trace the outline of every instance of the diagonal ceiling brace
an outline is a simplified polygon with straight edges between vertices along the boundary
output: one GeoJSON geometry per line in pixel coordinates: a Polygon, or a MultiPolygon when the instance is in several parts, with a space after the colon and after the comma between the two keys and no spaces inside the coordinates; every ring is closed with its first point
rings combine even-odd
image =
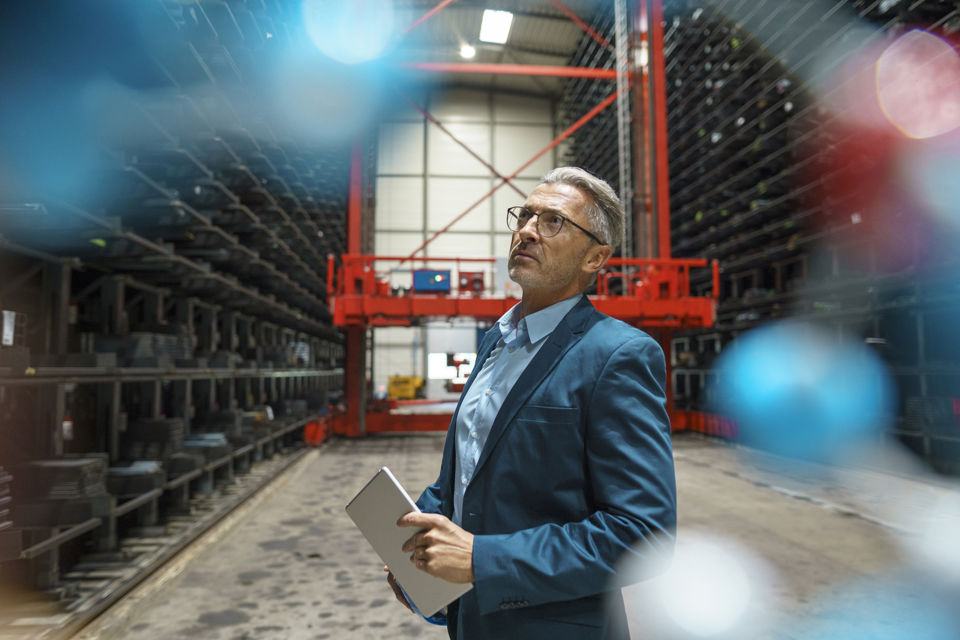
{"type": "Polygon", "coordinates": [[[501,174],[490,164],[447,129],[444,125],[425,109],[408,97],[404,96],[407,101],[429,121],[435,125],[452,140],[483,165],[492,173],[497,177],[507,182],[512,189],[525,199],[527,195],[501,174]]]}
{"type": "Polygon", "coordinates": [[[547,0],[554,6],[563,13],[583,30],[602,46],[608,49],[611,47],[610,43],[581,19],[571,10],[558,0],[547,0]]]}
{"type": "Polygon", "coordinates": [[[418,19],[404,30],[403,35],[406,35],[420,25],[428,20],[455,1],[456,0],[443,0],[425,14],[418,19]]]}
{"type": "Polygon", "coordinates": [[[508,181],[516,177],[524,170],[583,126],[616,100],[617,92],[615,91],[585,114],[509,176],[503,179],[486,194],[453,219],[442,229],[436,232],[396,266],[398,267],[405,262],[414,258],[416,254],[425,249],[431,242],[454,226],[459,221],[491,196],[508,181]]]}

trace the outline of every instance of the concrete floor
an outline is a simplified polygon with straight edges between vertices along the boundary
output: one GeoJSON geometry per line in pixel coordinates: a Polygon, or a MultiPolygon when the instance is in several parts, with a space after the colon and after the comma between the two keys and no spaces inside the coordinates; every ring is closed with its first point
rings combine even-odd
{"type": "MultiPolygon", "coordinates": [[[[380,466],[387,464],[415,497],[439,471],[443,435],[378,436],[359,441],[334,440],[302,461],[257,500],[208,535],[79,635],[83,638],[319,639],[323,638],[378,639],[388,637],[445,638],[445,630],[428,625],[397,604],[385,582],[380,561],[357,533],[342,507],[380,466]]],[[[710,439],[680,436],[675,439],[680,509],[680,532],[700,531],[734,540],[760,556],[781,577],[768,595],[783,619],[761,637],[792,638],[795,621],[827,614],[837,600],[821,600],[823,595],[858,580],[885,576],[900,565],[902,554],[894,536],[898,526],[909,527],[910,512],[890,510],[883,496],[909,495],[912,509],[926,508],[915,499],[917,492],[902,493],[914,481],[874,472],[831,473],[767,456],[744,458],[739,450],[710,439]]],[[[939,487],[918,487],[919,494],[935,497],[939,487]]]]}

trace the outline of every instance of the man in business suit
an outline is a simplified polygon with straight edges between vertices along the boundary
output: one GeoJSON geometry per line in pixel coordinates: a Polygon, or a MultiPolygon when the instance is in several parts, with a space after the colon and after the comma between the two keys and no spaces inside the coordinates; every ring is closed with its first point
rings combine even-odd
{"type": "MultiPolygon", "coordinates": [[[[448,630],[451,639],[538,640],[626,638],[626,619],[616,568],[627,558],[641,559],[671,548],[676,522],[676,494],[668,418],[665,408],[665,361],[659,345],[644,332],[597,312],[583,293],[609,258],[623,231],[623,209],[609,185],[581,169],[565,167],[550,171],[522,206],[508,209],[508,225],[513,231],[509,262],[510,277],[522,287],[522,299],[487,333],[447,434],[440,475],[417,501],[423,512],[405,515],[397,524],[420,529],[403,546],[419,569],[452,582],[473,583],[474,588],[447,608],[448,630]]],[[[391,574],[387,576],[401,602],[405,602],[391,574]]]]}

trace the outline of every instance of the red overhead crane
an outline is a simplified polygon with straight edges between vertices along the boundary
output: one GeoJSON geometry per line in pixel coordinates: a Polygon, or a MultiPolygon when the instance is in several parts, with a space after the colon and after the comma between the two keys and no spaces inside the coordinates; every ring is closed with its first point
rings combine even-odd
{"type": "MultiPolygon", "coordinates": [[[[393,292],[386,263],[425,262],[435,268],[440,265],[452,272],[451,282],[456,283],[463,264],[473,274],[476,264],[493,264],[495,259],[380,256],[346,254],[342,256],[342,268],[338,269],[333,256],[328,257],[328,291],[333,292],[331,303],[334,325],[341,327],[375,327],[419,325],[425,319],[468,317],[481,321],[494,321],[520,300],[512,297],[481,294],[452,287],[450,293],[393,292]]],[[[714,295],[719,291],[719,270],[716,260],[710,266],[704,259],[630,259],[612,258],[598,277],[596,294],[590,299],[598,310],[636,326],[648,328],[683,328],[711,326],[714,321],[715,297],[696,297],[690,295],[690,270],[698,268],[712,268],[714,295]],[[620,293],[612,293],[614,282],[621,282],[620,293]]]]}
{"type": "MultiPolygon", "coordinates": [[[[342,266],[338,269],[333,255],[328,257],[328,285],[334,324],[351,332],[365,332],[368,327],[406,326],[419,325],[425,320],[469,317],[481,321],[493,322],[520,300],[512,296],[477,294],[471,279],[469,291],[452,286],[449,293],[433,293],[394,289],[389,278],[390,267],[406,261],[440,265],[451,272],[450,283],[457,283],[461,272],[476,273],[476,264],[493,264],[495,259],[379,256],[345,254],[342,258],[342,266]]],[[[673,259],[627,259],[613,258],[598,276],[597,294],[589,297],[599,311],[645,329],[711,327],[715,318],[715,297],[696,297],[690,294],[690,273],[692,269],[711,268],[714,296],[719,292],[719,270],[717,261],[673,259]],[[612,293],[615,280],[621,284],[619,293],[612,293]]],[[[399,414],[381,410],[365,412],[363,432],[357,429],[356,414],[339,416],[334,419],[334,432],[350,435],[388,431],[424,431],[447,430],[452,413],[399,414]]],[[[361,396],[348,389],[347,406],[362,406],[361,396]]],[[[674,420],[689,423],[684,416],[677,414],[674,420]]],[[[388,409],[397,408],[401,403],[393,403],[388,409]]]]}
{"type": "MultiPolygon", "coordinates": [[[[673,428],[728,436],[736,427],[722,416],[673,409],[669,349],[673,329],[711,326],[714,320],[716,298],[719,294],[719,272],[717,261],[670,259],[670,236],[662,0],[639,0],[639,45],[649,51],[649,64],[631,71],[630,78],[637,104],[636,114],[654,114],[650,117],[639,116],[636,128],[638,155],[636,183],[648,185],[634,226],[645,231],[646,252],[659,258],[610,260],[608,267],[598,278],[596,295],[590,298],[598,310],[637,326],[656,330],[667,354],[667,398],[673,428]],[[690,270],[699,268],[712,269],[712,297],[690,296],[690,270]],[[615,295],[612,285],[615,279],[622,283],[615,295]]],[[[383,411],[366,412],[366,329],[377,326],[410,326],[428,318],[472,317],[482,321],[494,321],[517,302],[516,298],[479,295],[473,290],[446,293],[395,292],[380,263],[451,263],[458,274],[461,264],[493,263],[493,259],[415,257],[429,244],[505,184],[517,190],[511,179],[614,102],[616,91],[595,106],[526,163],[506,177],[480,159],[500,181],[491,190],[407,257],[364,256],[361,242],[363,178],[360,145],[354,145],[348,213],[348,253],[342,256],[339,271],[333,256],[328,259],[328,293],[336,325],[345,328],[347,343],[345,382],[347,413],[333,418],[333,432],[351,436],[383,431],[447,430],[451,414],[402,415],[383,411]]],[[[601,78],[613,78],[611,70],[517,65],[482,65],[474,63],[410,63],[406,68],[429,72],[467,72],[601,78]]],[[[557,0],[549,0],[592,37],[608,49],[610,45],[557,0]]],[[[455,1],[442,0],[404,32],[411,31],[455,1]]],[[[454,137],[432,115],[413,105],[447,135],[454,137]]],[[[453,140],[477,158],[460,140],[453,140]]]]}

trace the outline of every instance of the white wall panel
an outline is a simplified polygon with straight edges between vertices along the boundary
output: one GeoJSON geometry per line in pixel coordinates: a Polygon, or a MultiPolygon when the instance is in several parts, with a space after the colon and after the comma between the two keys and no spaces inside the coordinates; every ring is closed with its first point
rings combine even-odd
{"type": "MultiPolygon", "coordinates": [[[[389,112],[385,119],[391,121],[423,121],[424,117],[407,99],[398,92],[394,92],[391,97],[392,101],[388,106],[389,112]]],[[[428,97],[425,93],[415,92],[410,92],[407,87],[403,92],[409,99],[424,108],[427,104],[428,97]]]]}
{"type": "MultiPolygon", "coordinates": [[[[491,240],[489,234],[472,234],[448,232],[437,237],[426,249],[428,255],[440,257],[455,257],[486,258],[490,257],[491,240]]],[[[469,265],[462,267],[466,270],[482,270],[487,268],[487,264],[479,263],[473,266],[469,265]]],[[[452,268],[450,265],[441,268],[452,268]]]]}
{"type": "Polygon", "coordinates": [[[512,123],[541,125],[552,123],[552,107],[550,101],[545,99],[507,94],[495,94],[493,102],[494,112],[494,120],[498,123],[512,123]]]}
{"type": "Polygon", "coordinates": [[[423,144],[424,122],[415,123],[386,123],[381,126],[377,170],[379,174],[393,174],[422,175],[424,166],[423,144]]]}
{"type": "MultiPolygon", "coordinates": [[[[430,232],[437,231],[443,228],[452,220],[485,195],[492,187],[490,178],[445,178],[431,177],[428,181],[427,226],[430,232]]],[[[489,231],[491,227],[491,202],[489,197],[453,226],[452,231],[489,231]]]]}
{"type": "Polygon", "coordinates": [[[415,327],[377,327],[373,329],[374,341],[378,344],[399,346],[411,349],[417,340],[422,329],[415,327]]]}
{"type": "MultiPolygon", "coordinates": [[[[403,376],[420,375],[425,371],[422,364],[422,353],[418,352],[415,360],[412,346],[388,345],[377,345],[374,352],[373,375],[374,390],[378,390],[380,386],[386,387],[390,376],[399,375],[403,376]]],[[[412,339],[415,331],[410,331],[412,339]]]]}
{"type": "Polygon", "coordinates": [[[421,230],[424,216],[423,187],[423,178],[419,176],[402,177],[379,177],[376,181],[376,228],[380,230],[386,229],[397,230],[421,230]]]}
{"type": "Polygon", "coordinates": [[[494,251],[493,256],[504,258],[509,256],[509,252],[512,240],[512,234],[508,230],[504,233],[497,233],[494,239],[494,251]]]}
{"type": "MultiPolygon", "coordinates": [[[[496,191],[493,196],[493,205],[494,231],[501,232],[509,231],[506,225],[506,211],[507,207],[522,205],[526,199],[509,187],[505,185],[496,191]]],[[[512,182],[524,193],[529,195],[539,183],[539,178],[535,179],[531,178],[515,178],[512,182]]]]}
{"type": "Polygon", "coordinates": [[[449,123],[466,122],[488,122],[490,118],[489,94],[485,91],[465,89],[452,89],[454,90],[438,91],[433,93],[428,111],[445,126],[449,123]]]}
{"type": "MultiPolygon", "coordinates": [[[[493,164],[502,175],[510,175],[553,140],[552,128],[547,125],[542,126],[524,125],[504,125],[496,124],[494,131],[494,159],[493,164]]],[[[555,156],[552,149],[522,172],[520,177],[540,177],[552,168],[555,156]]]]}
{"type": "MultiPolygon", "coordinates": [[[[427,130],[428,148],[428,172],[432,175],[447,175],[487,177],[491,173],[482,163],[472,156],[445,133],[432,124],[427,130]]],[[[450,133],[486,161],[490,163],[491,128],[489,124],[459,124],[453,123],[444,126],[450,133]]]]}
{"type": "Polygon", "coordinates": [[[405,256],[410,254],[414,250],[421,245],[424,239],[422,233],[402,232],[377,232],[375,235],[375,253],[379,255],[390,256],[405,256]]]}
{"type": "MultiPolygon", "coordinates": [[[[475,353],[477,344],[475,326],[455,326],[429,325],[427,329],[427,347],[428,353],[475,353]]],[[[427,385],[427,397],[439,398],[446,397],[448,393],[444,388],[445,381],[439,380],[428,380],[427,385]]],[[[450,397],[455,397],[459,394],[454,394],[450,397]]]]}
{"type": "MultiPolygon", "coordinates": [[[[424,122],[414,109],[398,101],[388,124],[382,125],[376,190],[377,206],[375,244],[377,254],[405,256],[489,191],[498,182],[485,167],[435,126],[424,122]],[[420,230],[426,226],[426,237],[420,230]]],[[[510,174],[554,138],[553,105],[545,99],[462,89],[438,92],[417,100],[460,140],[503,173],[510,174]]],[[[476,347],[475,328],[439,324],[428,329],[398,328],[377,329],[374,334],[375,356],[373,377],[376,390],[392,375],[424,375],[423,347],[436,352],[473,351],[476,347]]],[[[505,224],[505,208],[523,203],[524,198],[505,185],[427,247],[427,255],[441,257],[507,257],[511,236],[505,224]]],[[[533,190],[540,176],[554,166],[556,153],[552,151],[526,171],[516,183],[526,194],[533,190]]],[[[411,286],[413,266],[456,269],[455,263],[419,263],[392,274],[390,281],[395,286],[411,286]]],[[[487,286],[503,293],[503,283],[495,283],[492,265],[463,263],[463,270],[485,271],[487,286]]],[[[441,381],[428,383],[428,397],[457,397],[443,392],[441,381]]]]}

